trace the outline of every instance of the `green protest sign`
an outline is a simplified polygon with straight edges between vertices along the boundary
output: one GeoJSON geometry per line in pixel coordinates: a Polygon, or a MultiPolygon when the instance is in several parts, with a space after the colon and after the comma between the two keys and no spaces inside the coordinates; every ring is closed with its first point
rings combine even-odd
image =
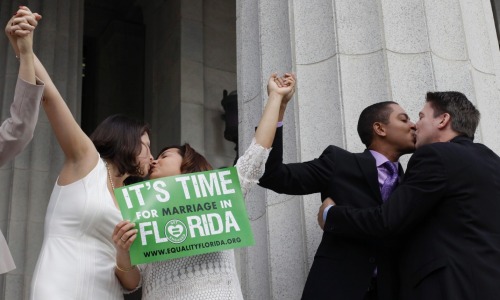
{"type": "Polygon", "coordinates": [[[232,167],[223,169],[173,176],[146,181],[116,189],[115,193],[123,218],[134,222],[138,230],[137,237],[130,249],[131,260],[133,264],[139,264],[201,254],[254,245],[254,240],[244,203],[236,168],[232,167]]]}

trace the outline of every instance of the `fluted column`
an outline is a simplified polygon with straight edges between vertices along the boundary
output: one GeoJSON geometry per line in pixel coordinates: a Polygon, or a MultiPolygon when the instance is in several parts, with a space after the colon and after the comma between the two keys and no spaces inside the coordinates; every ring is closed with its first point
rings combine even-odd
{"type": "MultiPolygon", "coordinates": [[[[236,7],[237,33],[237,68],[239,124],[239,149],[244,149],[248,146],[253,134],[251,130],[258,120],[258,116],[262,109],[262,75],[260,59],[261,53],[261,47],[259,37],[259,0],[245,1],[239,0],[236,7]]],[[[266,214],[265,193],[261,188],[253,188],[246,197],[246,205],[253,231],[256,245],[251,248],[239,249],[235,251],[240,265],[241,274],[240,279],[245,299],[270,299],[269,261],[266,214]]]]}
{"type": "MultiPolygon", "coordinates": [[[[16,270],[0,277],[0,299],[24,299],[28,297],[31,278],[42,242],[45,213],[50,195],[63,161],[63,156],[43,110],[41,110],[33,140],[24,152],[13,161],[0,169],[0,184],[3,191],[0,196],[0,226],[6,237],[17,266],[16,270]]],[[[45,66],[78,121],[80,112],[83,6],[83,0],[71,1],[60,0],[30,3],[15,1],[5,1],[1,2],[0,17],[3,27],[19,5],[28,5],[31,9],[43,15],[43,19],[36,30],[34,44],[35,52],[45,66]]],[[[0,81],[4,86],[1,94],[2,120],[8,116],[8,108],[12,100],[18,68],[13,52],[9,48],[7,38],[1,38],[0,43],[1,49],[0,60],[6,62],[6,68],[0,68],[0,81]]]]}
{"type": "MultiPolygon", "coordinates": [[[[397,1],[383,0],[337,0],[241,1],[237,1],[237,40],[238,84],[240,111],[240,150],[247,146],[254,131],[253,127],[260,117],[265,97],[265,85],[268,74],[273,70],[284,71],[292,69],[298,75],[298,86],[295,98],[287,114],[284,127],[284,162],[306,161],[318,157],[327,145],[332,144],[357,152],[365,150],[355,129],[361,110],[372,103],[390,100],[400,103],[415,122],[425,102],[425,92],[455,90],[463,92],[481,111],[482,117],[476,140],[482,142],[500,154],[500,97],[499,90],[500,58],[490,2],[486,0],[446,0],[442,1],[420,0],[397,1]]],[[[254,188],[247,202],[256,238],[256,246],[242,250],[241,270],[244,293],[248,299],[299,299],[322,233],[316,223],[316,215],[320,202],[319,194],[300,197],[280,195],[254,188]]],[[[408,155],[401,160],[407,162],[408,155]]]]}
{"type": "MultiPolygon", "coordinates": [[[[241,250],[242,283],[245,299],[299,299],[305,278],[305,256],[302,238],[301,205],[301,197],[281,195],[255,187],[247,197],[246,201],[256,242],[255,246],[241,250]]],[[[274,1],[239,1],[237,5],[237,42],[239,114],[240,118],[240,149],[246,149],[250,143],[267,97],[266,88],[268,77],[272,72],[292,71],[291,23],[289,21],[289,7],[286,1],[272,0],[274,1]]],[[[297,138],[294,123],[294,103],[288,107],[284,136],[287,145],[295,144],[297,138]]],[[[285,155],[285,159],[296,161],[298,154],[294,145],[285,155]]]]}
{"type": "Polygon", "coordinates": [[[481,117],[478,138],[482,142],[491,148],[500,156],[500,125],[500,61],[499,42],[495,30],[491,2],[483,0],[481,1],[461,0],[460,4],[464,26],[466,44],[466,48],[469,55],[468,67],[472,78],[471,82],[472,96],[476,103],[481,113],[481,117]]]}

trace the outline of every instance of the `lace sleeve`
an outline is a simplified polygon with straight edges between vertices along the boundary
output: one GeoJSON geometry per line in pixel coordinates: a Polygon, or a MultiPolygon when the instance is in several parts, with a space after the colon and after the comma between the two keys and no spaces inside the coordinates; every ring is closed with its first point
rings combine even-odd
{"type": "Polygon", "coordinates": [[[256,143],[255,139],[254,137],[251,144],[245,152],[244,155],[239,158],[235,166],[238,172],[241,187],[244,198],[247,193],[254,185],[258,183],[258,179],[264,174],[265,168],[265,164],[268,158],[271,148],[267,149],[256,143]]]}

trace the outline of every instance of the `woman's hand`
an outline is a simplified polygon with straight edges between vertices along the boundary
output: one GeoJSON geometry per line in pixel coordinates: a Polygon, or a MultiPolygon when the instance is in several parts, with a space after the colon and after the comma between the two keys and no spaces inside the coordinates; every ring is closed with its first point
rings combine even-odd
{"type": "Polygon", "coordinates": [[[17,57],[21,51],[30,51],[32,48],[32,42],[33,38],[32,34],[42,16],[37,13],[32,13],[27,6],[20,6],[19,10],[16,13],[8,22],[5,28],[5,32],[15,50],[17,57]]]}
{"type": "Polygon", "coordinates": [[[278,121],[283,121],[284,116],[286,108],[288,103],[292,98],[294,94],[295,90],[296,80],[295,74],[291,73],[285,73],[283,77],[278,77],[276,73],[273,73],[269,79],[267,88],[269,99],[275,98],[277,97],[271,97],[273,93],[273,95],[277,95],[281,102],[279,112],[278,121]]]}
{"type": "Polygon", "coordinates": [[[136,238],[138,230],[134,228],[135,224],[127,220],[125,220],[118,223],[115,227],[112,237],[114,243],[117,250],[116,257],[116,263],[115,274],[123,287],[127,290],[131,291],[137,288],[140,282],[141,274],[136,266],[132,265],[129,251],[132,244],[136,238]]]}
{"type": "Polygon", "coordinates": [[[136,238],[138,230],[134,228],[135,224],[127,220],[124,220],[117,224],[115,227],[112,238],[116,248],[118,252],[129,252],[130,247],[136,238]]]}
{"type": "Polygon", "coordinates": [[[283,104],[287,104],[293,96],[295,89],[295,83],[296,81],[294,73],[287,73],[282,77],[278,77],[277,73],[273,73],[270,77],[268,83],[267,90],[269,95],[276,94],[282,97],[283,104]]]}

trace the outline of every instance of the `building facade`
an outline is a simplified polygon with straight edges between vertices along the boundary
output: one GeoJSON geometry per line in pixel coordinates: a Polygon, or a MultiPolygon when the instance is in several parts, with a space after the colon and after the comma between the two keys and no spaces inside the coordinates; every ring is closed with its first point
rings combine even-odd
{"type": "MultiPolygon", "coordinates": [[[[152,147],[155,152],[165,145],[187,142],[204,154],[217,167],[231,165],[235,156],[234,145],[224,139],[223,110],[221,104],[223,90],[238,90],[239,124],[239,150],[244,150],[249,145],[266,100],[266,83],[270,72],[294,71],[298,78],[297,92],[287,111],[284,128],[285,162],[305,161],[318,157],[327,145],[333,144],[352,151],[362,151],[363,147],[356,133],[356,123],[361,110],[372,103],[389,100],[398,102],[405,108],[413,120],[417,119],[427,91],[457,90],[463,92],[481,110],[482,116],[476,139],[500,154],[500,76],[500,56],[496,27],[496,1],[484,0],[409,0],[403,1],[373,0],[236,0],[107,0],[35,1],[30,8],[41,13],[43,18],[35,35],[35,51],[48,70],[76,118],[88,133],[107,115],[120,112],[144,119],[153,126],[152,147]]],[[[289,196],[254,188],[247,199],[247,208],[256,240],[255,246],[236,250],[238,269],[245,299],[299,299],[322,234],[315,220],[320,201],[319,195],[289,196]]],[[[0,228],[8,240],[18,269],[0,277],[0,299],[24,299],[28,297],[31,277],[42,241],[44,218],[48,200],[64,158],[42,111],[34,139],[27,149],[13,161],[0,169],[0,228]]],[[[16,59],[5,38],[0,40],[0,87],[1,119],[7,118],[17,75],[16,59]]],[[[5,24],[20,3],[16,1],[0,2],[0,21],[5,24]]]]}

